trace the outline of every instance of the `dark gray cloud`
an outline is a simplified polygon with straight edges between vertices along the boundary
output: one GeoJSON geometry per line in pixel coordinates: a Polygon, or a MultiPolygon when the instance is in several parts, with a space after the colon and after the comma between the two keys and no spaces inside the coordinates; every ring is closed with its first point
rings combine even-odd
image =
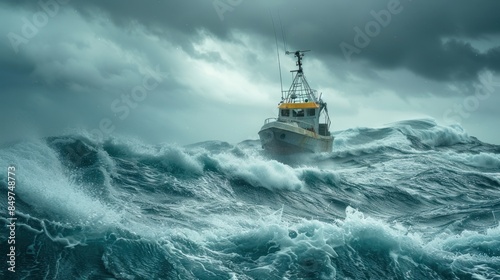
{"type": "Polygon", "coordinates": [[[173,34],[176,42],[186,47],[191,46],[183,40],[194,40],[197,30],[204,29],[223,39],[231,40],[230,30],[239,30],[258,33],[269,37],[273,35],[269,14],[280,15],[288,42],[292,48],[303,48],[312,49],[325,56],[344,57],[344,53],[339,46],[343,41],[356,47],[354,40],[356,33],[353,28],[358,27],[366,34],[367,28],[377,35],[372,37],[368,36],[370,43],[357,54],[352,55],[352,60],[367,60],[373,67],[384,68],[406,68],[424,77],[439,80],[460,79],[474,79],[481,70],[488,69],[498,71],[500,67],[498,45],[492,44],[490,49],[482,52],[472,46],[467,40],[486,38],[500,35],[500,23],[497,12],[500,8],[500,1],[482,1],[475,3],[466,0],[454,1],[419,1],[401,0],[359,1],[354,4],[347,1],[273,1],[237,1],[227,2],[238,4],[228,10],[216,3],[227,3],[223,1],[132,1],[126,2],[116,1],[73,1],[69,3],[88,18],[92,19],[105,13],[115,24],[124,28],[133,28],[135,24],[145,25],[150,32],[162,34],[168,40],[173,34]],[[397,14],[390,13],[390,19],[383,18],[392,5],[397,14]],[[369,24],[377,21],[377,15],[380,19],[379,31],[369,24]],[[224,17],[224,20],[219,19],[218,9],[224,17]],[[175,31],[188,37],[175,36],[175,31]],[[387,26],[383,26],[385,20],[387,26]]]}
{"type": "MultiPolygon", "coordinates": [[[[339,46],[343,42],[351,45],[361,51],[350,56],[351,60],[364,60],[374,67],[385,69],[405,68],[427,78],[439,80],[462,79],[474,79],[481,70],[487,69],[498,71],[500,67],[498,41],[492,43],[488,50],[481,52],[469,43],[470,39],[487,39],[493,36],[500,36],[500,24],[497,13],[500,8],[500,1],[482,1],[475,4],[465,0],[453,1],[419,1],[401,0],[359,1],[354,4],[346,1],[272,1],[227,1],[194,1],[81,1],[73,0],[66,3],[90,20],[100,21],[105,18],[121,28],[131,31],[139,25],[145,26],[147,31],[161,36],[165,39],[180,45],[190,51],[192,41],[200,38],[196,34],[202,28],[225,40],[232,40],[230,30],[258,33],[268,37],[273,36],[269,13],[273,14],[278,26],[277,15],[282,19],[287,40],[291,48],[301,48],[312,49],[320,55],[344,58],[345,54],[339,46]],[[358,27],[369,40],[368,46],[359,48],[355,43],[356,32],[354,27],[358,27]],[[378,25],[379,31],[369,24],[377,21],[377,16],[382,24],[385,20],[387,26],[378,25]],[[397,14],[390,13],[388,21],[385,15],[391,5],[397,8],[397,14]],[[372,37],[368,36],[366,27],[377,35],[372,37]],[[227,8],[216,3],[222,3],[231,8],[227,8]],[[217,8],[224,18],[220,19],[217,8]],[[236,4],[233,8],[230,3],[236,4]]],[[[33,12],[41,9],[37,2],[27,1],[6,1],[12,6],[24,8],[33,12]]]]}
{"type": "MultiPolygon", "coordinates": [[[[185,143],[215,138],[236,141],[252,137],[259,128],[264,117],[273,116],[279,88],[271,14],[274,20],[281,50],[283,28],[289,50],[311,49],[305,60],[306,71],[311,83],[324,92],[339,120],[337,130],[356,124],[366,126],[399,118],[424,115],[439,119],[459,119],[465,124],[482,122],[484,128],[496,115],[497,96],[495,88],[486,101],[480,100],[478,107],[467,104],[478,86],[484,86],[478,77],[491,72],[496,80],[500,66],[500,23],[497,19],[500,1],[419,1],[415,0],[311,1],[220,0],[206,1],[110,1],[46,0],[40,1],[10,0],[0,3],[0,34],[4,39],[0,41],[0,87],[2,98],[0,110],[10,120],[1,124],[0,129],[23,132],[37,130],[43,134],[60,132],[62,128],[81,127],[90,130],[98,128],[103,119],[110,122],[114,133],[136,134],[153,141],[174,141],[185,143]],[[167,75],[152,89],[136,100],[129,101],[134,91],[157,66],[167,75]],[[462,116],[457,106],[468,109],[466,118],[462,116]],[[239,124],[246,124],[241,130],[229,129],[239,124]],[[377,114],[377,118],[370,118],[369,113],[377,114]],[[445,114],[450,107],[453,114],[445,114]]],[[[285,84],[290,80],[286,72],[294,67],[293,59],[281,55],[285,84]]],[[[500,135],[486,133],[491,140],[500,135]]],[[[483,133],[472,128],[473,133],[483,133]]]]}

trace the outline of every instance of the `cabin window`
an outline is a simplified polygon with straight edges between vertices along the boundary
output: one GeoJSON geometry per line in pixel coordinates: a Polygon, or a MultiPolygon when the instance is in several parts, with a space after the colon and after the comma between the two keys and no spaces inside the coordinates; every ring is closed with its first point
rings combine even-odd
{"type": "Polygon", "coordinates": [[[308,109],[307,111],[307,115],[310,116],[315,116],[316,109],[308,109]]]}
{"type": "Polygon", "coordinates": [[[289,117],[290,113],[288,109],[282,109],[281,112],[281,116],[288,117],[289,117]]]}
{"type": "Polygon", "coordinates": [[[304,115],[304,110],[302,109],[293,109],[293,117],[303,117],[304,115]]]}

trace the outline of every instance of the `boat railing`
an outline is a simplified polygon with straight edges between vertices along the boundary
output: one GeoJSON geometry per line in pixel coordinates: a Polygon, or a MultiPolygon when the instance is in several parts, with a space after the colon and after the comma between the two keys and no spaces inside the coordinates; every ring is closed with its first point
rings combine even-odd
{"type": "Polygon", "coordinates": [[[271,122],[279,120],[276,118],[268,118],[266,119],[265,120],[265,124],[267,124],[271,122]]]}
{"type": "Polygon", "coordinates": [[[265,120],[265,124],[267,124],[274,121],[278,121],[286,123],[295,123],[299,124],[300,123],[305,125],[306,126],[310,126],[314,125],[309,122],[293,119],[286,119],[272,118],[268,118],[265,120]]]}
{"type": "Polygon", "coordinates": [[[278,120],[280,121],[288,123],[293,123],[302,124],[306,126],[313,126],[313,124],[309,122],[299,120],[295,119],[281,119],[283,120],[278,120]]]}

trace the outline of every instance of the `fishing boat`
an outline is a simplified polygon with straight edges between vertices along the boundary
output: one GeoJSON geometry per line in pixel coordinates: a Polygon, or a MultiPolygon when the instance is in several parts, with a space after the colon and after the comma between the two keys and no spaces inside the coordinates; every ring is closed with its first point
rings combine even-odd
{"type": "Polygon", "coordinates": [[[310,88],[303,71],[302,62],[304,55],[308,50],[300,51],[288,52],[285,54],[293,54],[297,60],[296,64],[299,69],[290,71],[294,74],[293,81],[288,91],[282,91],[282,99],[278,106],[278,118],[267,118],[264,124],[258,133],[263,149],[272,153],[285,154],[310,152],[314,153],[325,152],[331,152],[334,138],[329,131],[331,123],[328,113],[327,107],[327,103],[321,99],[321,95],[317,98],[317,92],[310,88]]]}

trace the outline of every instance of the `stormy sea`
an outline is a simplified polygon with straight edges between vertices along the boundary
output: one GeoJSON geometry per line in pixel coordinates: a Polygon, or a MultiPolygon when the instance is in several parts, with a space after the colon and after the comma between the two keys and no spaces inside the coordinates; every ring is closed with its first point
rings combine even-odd
{"type": "Polygon", "coordinates": [[[184,146],[169,144],[151,145],[137,139],[118,137],[96,140],[83,132],[3,144],[0,149],[1,264],[0,279],[500,279],[500,146],[485,143],[470,135],[459,125],[444,126],[428,119],[395,122],[380,128],[355,128],[335,132],[333,153],[273,156],[262,150],[258,140],[248,140],[235,144],[218,141],[210,141],[184,146]],[[15,176],[15,189],[9,194],[8,176],[15,176]],[[10,263],[11,240],[14,240],[15,263],[10,263]],[[15,206],[15,216],[7,215],[9,206],[15,206]],[[8,167],[15,167],[14,174],[8,174],[8,167]]]}

